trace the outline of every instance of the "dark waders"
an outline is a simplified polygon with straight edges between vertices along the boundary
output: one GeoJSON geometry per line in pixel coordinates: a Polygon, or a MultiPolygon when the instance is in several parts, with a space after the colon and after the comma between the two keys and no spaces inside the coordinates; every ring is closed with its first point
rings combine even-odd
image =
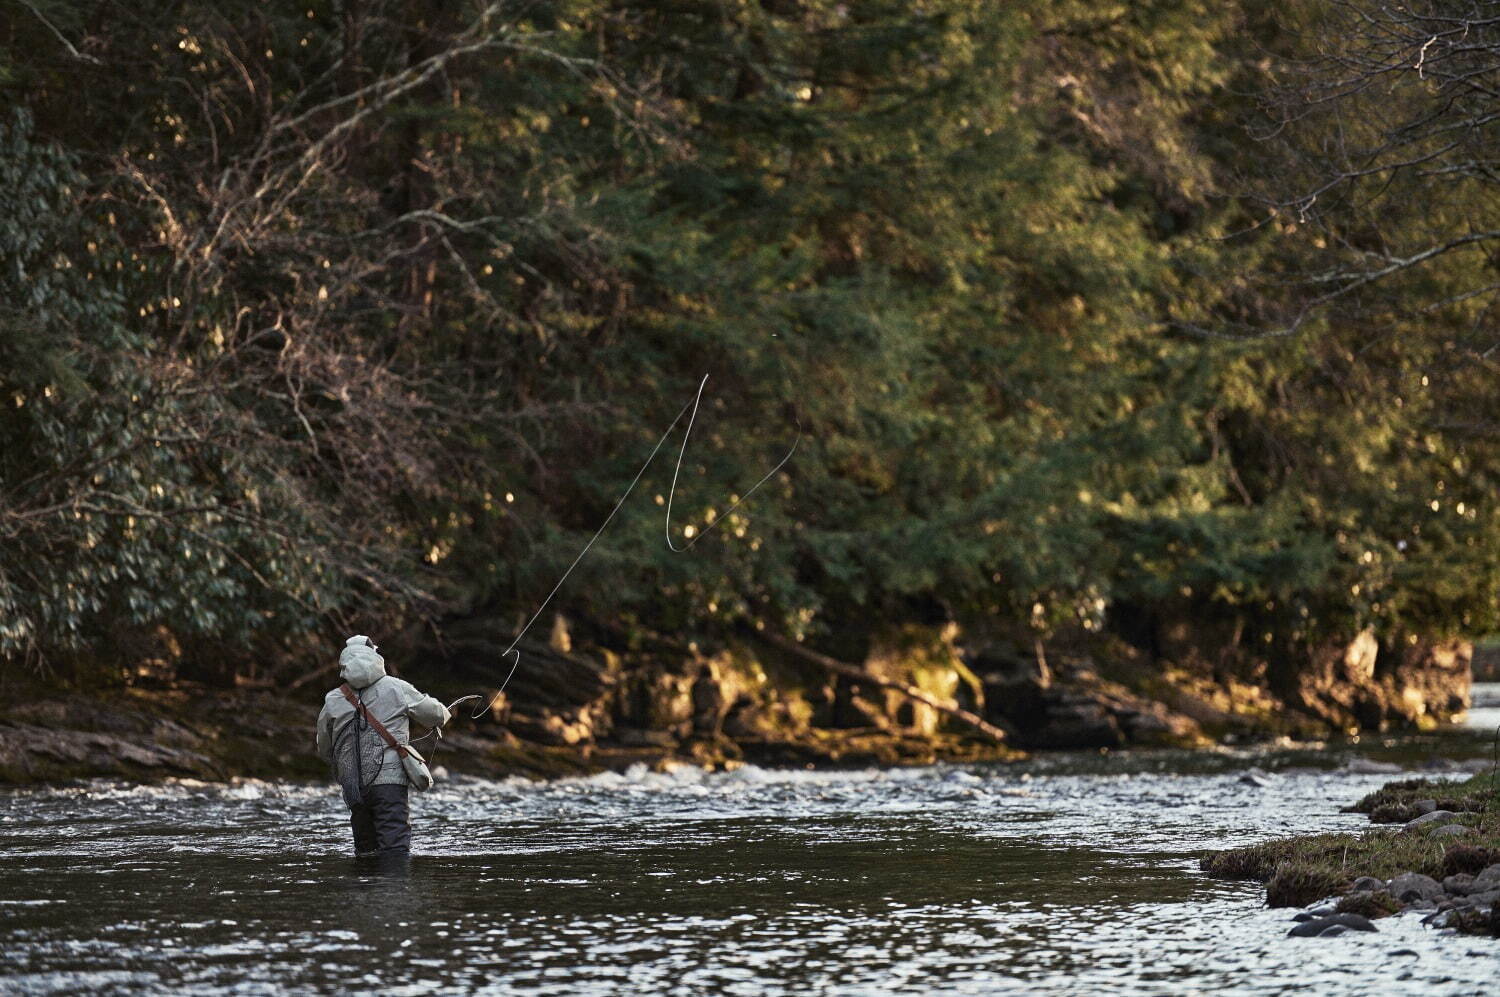
{"type": "Polygon", "coordinates": [[[362,793],[362,801],[350,807],[350,818],[356,856],[360,858],[405,855],[409,853],[411,837],[408,801],[408,784],[380,784],[366,787],[362,793]]]}

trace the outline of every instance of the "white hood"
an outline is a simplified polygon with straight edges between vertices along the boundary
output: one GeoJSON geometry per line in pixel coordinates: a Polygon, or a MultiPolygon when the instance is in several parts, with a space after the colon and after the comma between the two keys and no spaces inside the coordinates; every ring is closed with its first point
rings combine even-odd
{"type": "Polygon", "coordinates": [[[369,639],[363,635],[357,635],[348,639],[340,655],[340,670],[341,678],[356,690],[363,689],[385,676],[384,659],[374,648],[369,646],[369,639]]]}

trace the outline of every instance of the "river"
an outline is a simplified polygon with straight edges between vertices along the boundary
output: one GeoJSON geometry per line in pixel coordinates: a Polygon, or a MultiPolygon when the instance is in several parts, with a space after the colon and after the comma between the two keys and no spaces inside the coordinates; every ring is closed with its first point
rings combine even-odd
{"type": "Polygon", "coordinates": [[[1419,771],[1434,760],[1487,757],[1493,723],[1500,723],[1500,685],[1480,686],[1470,728],[1351,745],[1047,755],[1022,764],[847,772],[635,772],[549,782],[453,780],[416,801],[417,851],[406,869],[362,870],[348,855],[346,814],[330,786],[268,783],[131,785],[105,783],[0,793],[0,991],[23,993],[254,993],[307,992],[746,995],[815,994],[1281,994],[1492,993],[1500,963],[1500,942],[1432,932],[1410,914],[1379,922],[1379,933],[1288,940],[1289,911],[1264,909],[1258,884],[1214,882],[1197,871],[1197,852],[1291,833],[1364,826],[1338,808],[1396,776],[1348,771],[1351,758],[1379,759],[1419,771]]]}

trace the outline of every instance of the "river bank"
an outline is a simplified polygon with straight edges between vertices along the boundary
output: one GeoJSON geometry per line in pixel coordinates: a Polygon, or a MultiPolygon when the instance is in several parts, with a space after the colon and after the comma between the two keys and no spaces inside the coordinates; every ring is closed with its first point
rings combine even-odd
{"type": "MultiPolygon", "coordinates": [[[[182,778],[223,782],[239,779],[324,779],[327,770],[314,754],[313,735],[319,702],[256,690],[214,690],[187,686],[169,690],[118,689],[107,694],[39,696],[0,709],[0,785],[40,785],[110,777],[144,784],[182,778]]],[[[922,736],[904,736],[881,729],[811,730],[781,738],[715,736],[644,743],[557,744],[521,737],[492,713],[475,722],[461,714],[435,748],[430,738],[421,747],[445,771],[473,777],[549,779],[625,770],[640,764],[656,770],[678,763],[723,770],[750,763],[787,768],[850,768],[1017,759],[1023,753],[970,736],[937,732],[922,736]]]]}
{"type": "MultiPolygon", "coordinates": [[[[1423,911],[1423,923],[1468,933],[1500,937],[1500,762],[1479,758],[1477,773],[1466,778],[1409,778],[1388,783],[1346,808],[1346,812],[1365,815],[1376,827],[1366,830],[1278,838],[1204,855],[1202,869],[1215,877],[1249,880],[1265,884],[1266,905],[1271,908],[1308,907],[1294,933],[1310,934],[1373,929],[1365,919],[1380,919],[1405,911],[1423,911]]],[[[1493,727],[1500,701],[1500,686],[1490,684],[1476,687],[1477,706],[1470,728],[1481,735],[1493,727]]]]}
{"type": "MultiPolygon", "coordinates": [[[[1410,779],[1392,783],[1364,797],[1349,810],[1370,815],[1372,822],[1399,825],[1392,829],[1322,834],[1276,840],[1209,854],[1201,862],[1208,874],[1265,883],[1267,904],[1273,908],[1313,906],[1303,916],[1308,932],[1346,926],[1329,919],[1348,913],[1369,921],[1411,910],[1427,913],[1422,922],[1467,933],[1500,937],[1500,781],[1492,770],[1464,780],[1410,779]]],[[[1369,930],[1358,921],[1356,930],[1369,930]]]]}
{"type": "MultiPolygon", "coordinates": [[[[875,659],[863,665],[884,685],[837,675],[819,682],[772,677],[765,660],[728,653],[675,666],[656,663],[632,667],[611,658],[535,650],[527,665],[549,677],[550,685],[529,674],[478,720],[461,715],[436,748],[436,765],[467,776],[551,778],[683,763],[720,770],[747,764],[780,768],[852,768],[1018,760],[1031,751],[1176,747],[1319,740],[1331,731],[1308,714],[1274,709],[1275,699],[1234,683],[1217,694],[1174,673],[1152,678],[1156,699],[1067,658],[1039,676],[1034,664],[977,675],[951,652],[916,654],[908,647],[899,661],[875,659]],[[984,730],[953,719],[946,711],[983,718],[984,730]]],[[[321,680],[294,691],[211,687],[187,682],[68,693],[36,685],[11,689],[0,708],[0,784],[26,785],[105,777],[147,782],[179,777],[208,780],[321,778],[324,772],[311,747],[321,680]]],[[[463,675],[438,671],[430,689],[447,700],[470,691],[463,675]]]]}
{"type": "MultiPolygon", "coordinates": [[[[604,644],[600,632],[579,636],[558,616],[547,642],[521,644],[522,661],[503,694],[484,693],[492,708],[450,724],[441,743],[421,746],[448,770],[473,776],[549,778],[684,763],[705,767],[850,768],[1014,760],[1034,751],[1127,749],[1309,741],[1436,728],[1470,707],[1469,644],[1411,642],[1393,651],[1366,632],[1280,668],[1232,655],[1209,666],[1195,644],[1160,636],[1161,658],[1108,636],[1086,635],[1023,646],[1018,641],[961,633],[958,626],[892,625],[859,632],[840,658],[790,640],[754,634],[709,648],[657,638],[604,644]]],[[[181,661],[141,671],[128,685],[64,692],[35,679],[10,677],[0,708],[0,784],[20,785],[102,777],[149,781],[174,777],[292,779],[320,777],[311,737],[323,691],[338,682],[333,666],[276,686],[262,679],[225,687],[184,680],[181,661]]],[[[397,638],[387,652],[390,667],[445,701],[493,687],[498,649],[489,621],[448,625],[441,641],[397,638]]]]}

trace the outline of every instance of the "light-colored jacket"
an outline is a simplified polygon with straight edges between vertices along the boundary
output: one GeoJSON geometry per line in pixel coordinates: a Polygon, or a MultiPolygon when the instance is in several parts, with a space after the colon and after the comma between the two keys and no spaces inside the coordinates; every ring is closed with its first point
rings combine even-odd
{"type": "MultiPolygon", "coordinates": [[[[383,659],[374,648],[367,646],[365,636],[351,637],[340,656],[340,677],[355,690],[372,715],[383,724],[400,744],[409,744],[410,718],[425,726],[436,727],[448,722],[449,713],[439,701],[420,692],[408,682],[386,674],[383,659]]],[[[337,688],[327,694],[317,722],[317,748],[319,756],[331,764],[335,733],[354,718],[355,708],[337,688]]],[[[381,770],[371,784],[403,784],[408,782],[403,766],[394,749],[387,747],[383,753],[381,770]]]]}

